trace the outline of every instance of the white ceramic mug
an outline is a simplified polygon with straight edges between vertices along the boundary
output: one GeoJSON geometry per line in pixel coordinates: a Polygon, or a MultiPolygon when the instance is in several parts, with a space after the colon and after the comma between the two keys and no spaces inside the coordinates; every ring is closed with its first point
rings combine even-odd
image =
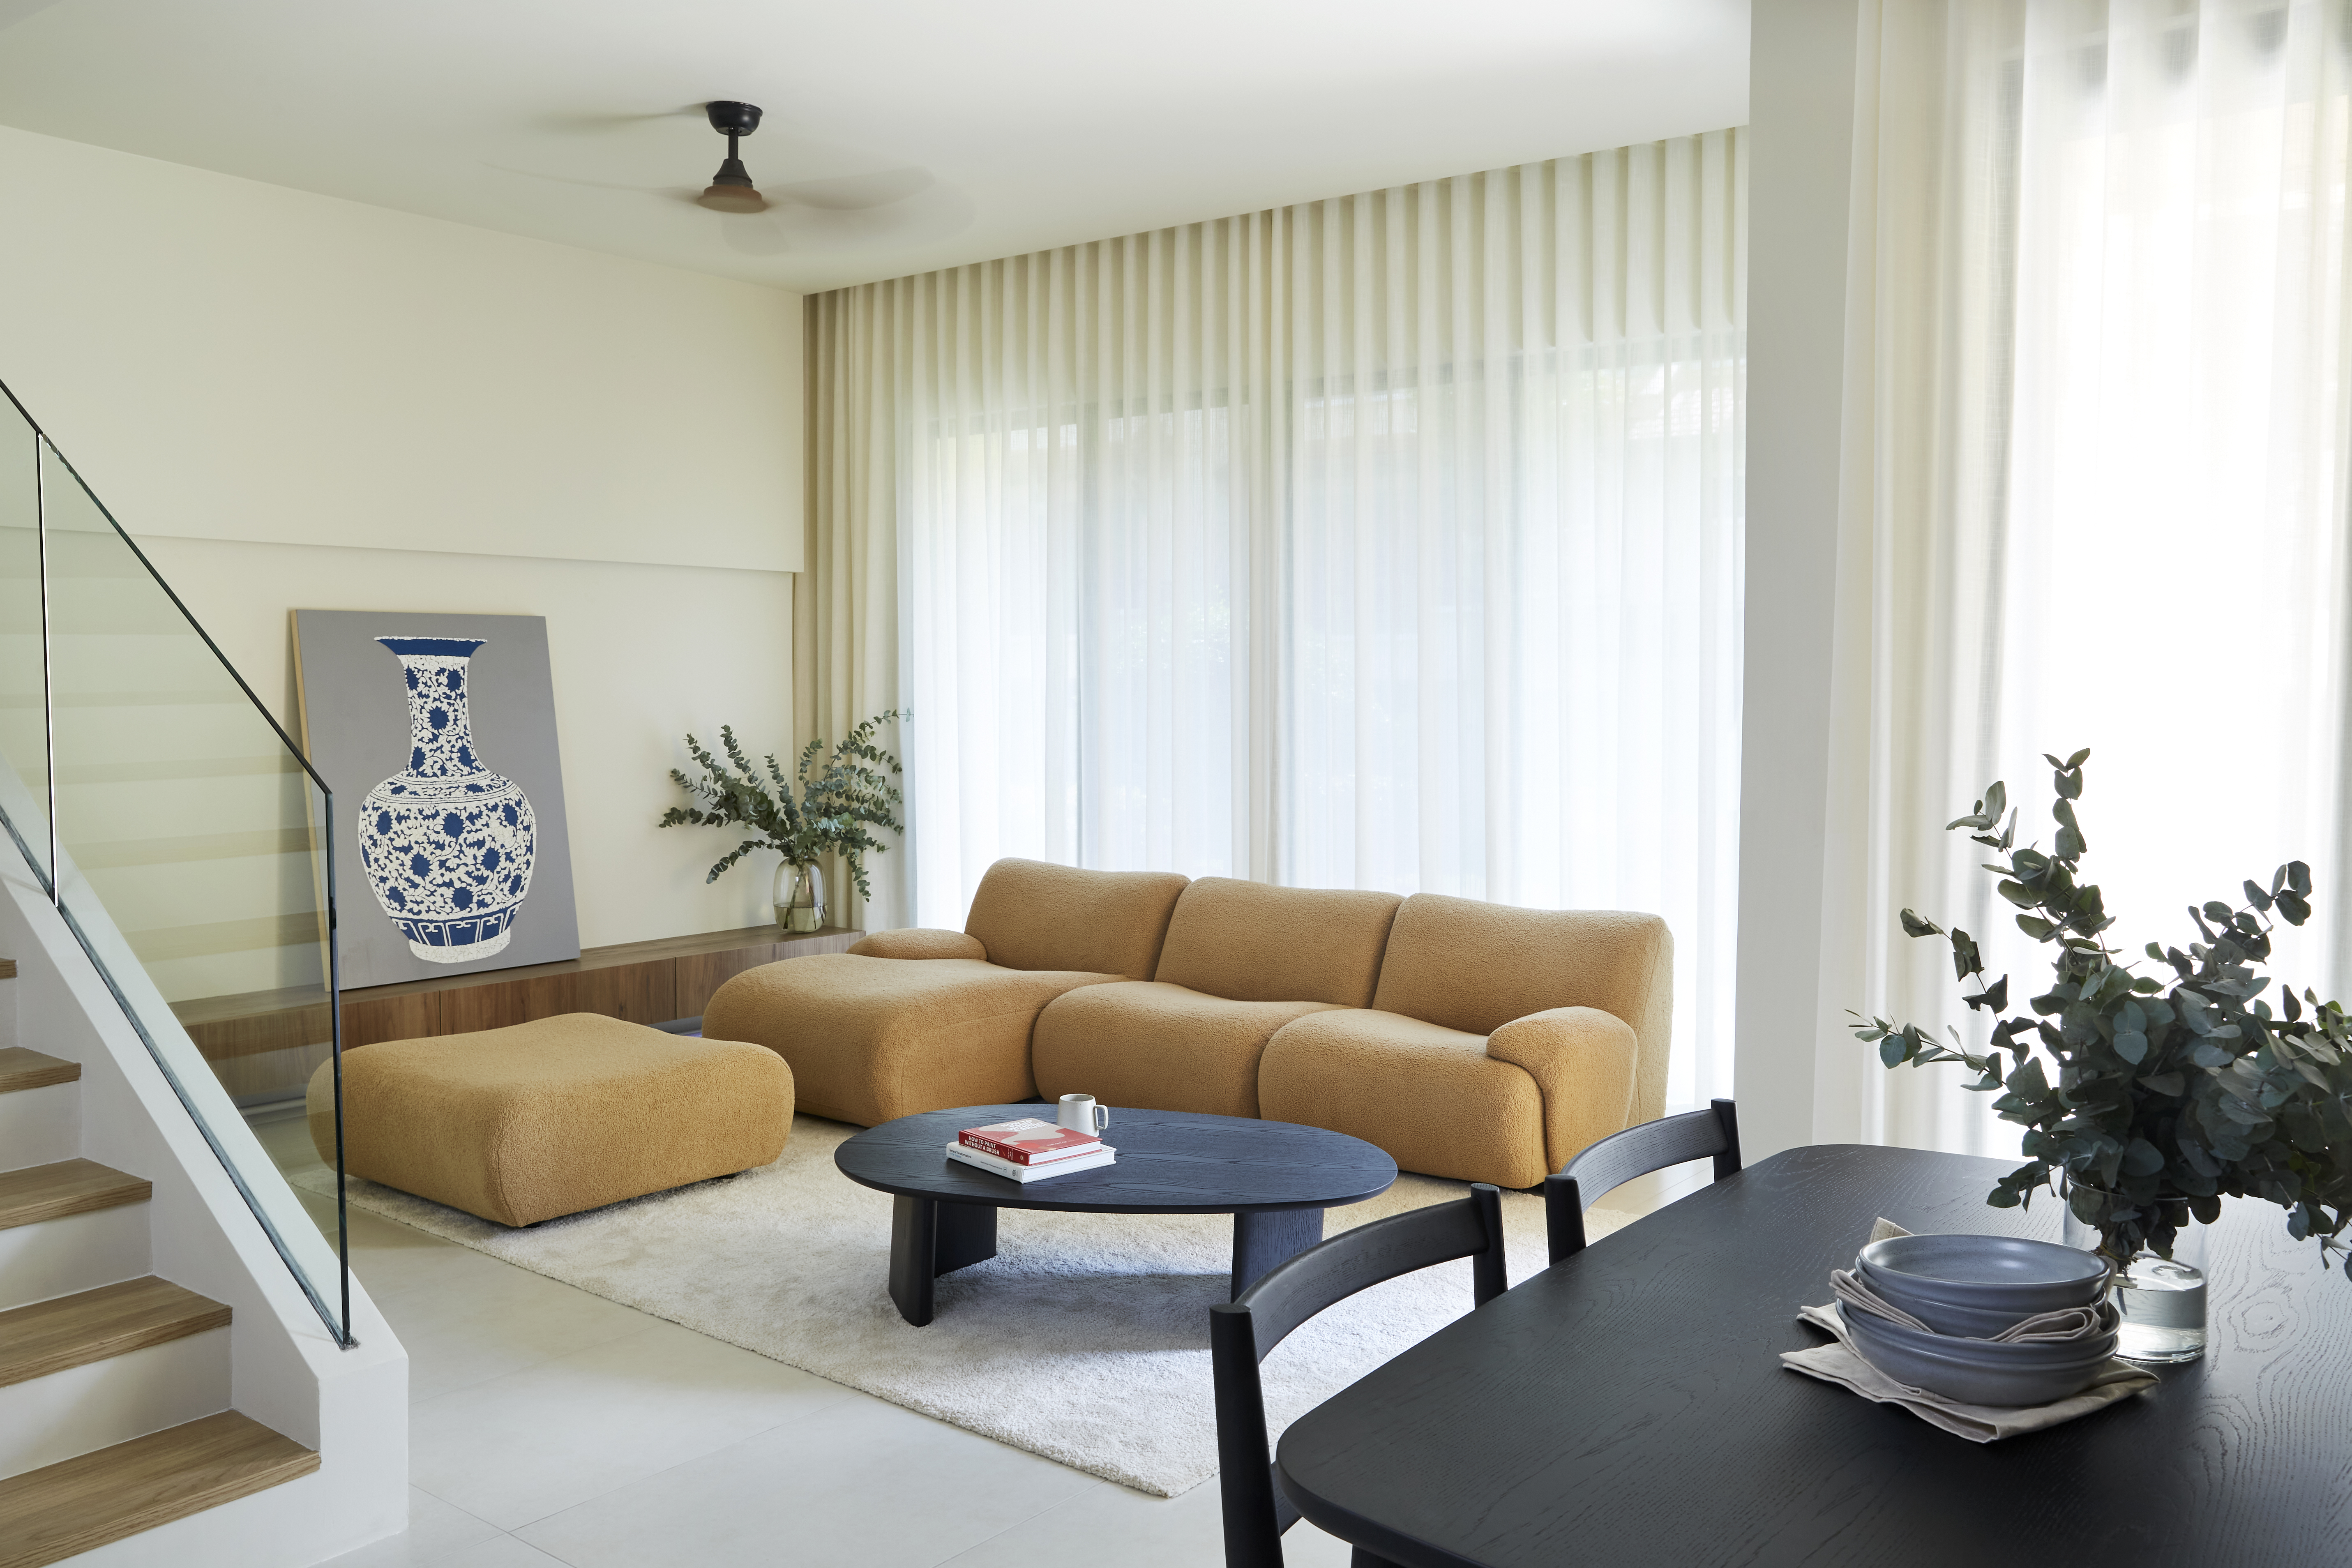
{"type": "Polygon", "coordinates": [[[1098,1136],[1108,1129],[1108,1108],[1098,1105],[1092,1095],[1073,1093],[1059,1097],[1057,1124],[1062,1128],[1089,1136],[1098,1136]]]}

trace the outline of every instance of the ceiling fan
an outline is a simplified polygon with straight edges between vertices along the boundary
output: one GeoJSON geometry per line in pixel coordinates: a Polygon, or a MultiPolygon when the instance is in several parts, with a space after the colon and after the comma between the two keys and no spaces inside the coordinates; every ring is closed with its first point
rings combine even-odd
{"type": "MultiPolygon", "coordinates": [[[[641,193],[671,201],[688,201],[726,216],[718,229],[728,248],[751,255],[862,251],[930,242],[956,233],[971,224],[977,211],[969,197],[920,167],[906,166],[757,186],[740,156],[741,140],[759,129],[765,115],[761,106],[739,100],[715,100],[664,113],[575,117],[550,129],[621,132],[680,114],[699,113],[728,142],[726,156],[707,186],[698,191],[672,185],[637,185],[493,163],[503,173],[570,185],[641,193]]],[[[772,132],[793,138],[786,146],[804,160],[811,155],[856,163],[870,162],[855,151],[792,131],[772,132]]]]}
{"type": "Polygon", "coordinates": [[[971,219],[974,208],[961,194],[938,184],[926,170],[908,167],[865,174],[803,181],[772,187],[773,201],[756,187],[740,156],[740,141],[758,130],[764,113],[760,106],[738,100],[713,100],[704,107],[712,129],[728,138],[727,155],[709,186],[693,199],[703,207],[731,215],[775,214],[767,224],[729,226],[724,237],[731,248],[755,254],[788,249],[822,250],[857,248],[934,239],[963,228],[971,219]]]}
{"type": "Polygon", "coordinates": [[[766,210],[769,204],[756,188],[739,156],[739,139],[757,132],[763,112],[759,106],[734,100],[714,100],[706,105],[706,113],[713,130],[727,136],[728,153],[710,184],[696,200],[705,207],[727,213],[755,213],[766,210]]]}

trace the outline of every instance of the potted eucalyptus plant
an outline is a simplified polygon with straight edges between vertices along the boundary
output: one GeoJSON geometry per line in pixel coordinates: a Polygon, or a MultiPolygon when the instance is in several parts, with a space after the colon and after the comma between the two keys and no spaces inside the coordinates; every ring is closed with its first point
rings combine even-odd
{"type": "Polygon", "coordinates": [[[728,726],[720,730],[724,762],[687,735],[687,748],[704,775],[695,779],[674,768],[669,776],[700,804],[668,809],[657,825],[741,827],[753,833],[711,867],[705,881],[714,881],[743,858],[764,847],[781,851],[772,895],[778,926],[799,934],[821,929],[828,912],[819,857],[840,854],[861,897],[871,898],[863,856],[888,848],[867,829],[904,830],[897,813],[904,799],[888,776],[903,773],[898,757],[875,743],[884,723],[908,717],[894,709],[864,721],[828,751],[824,740],[812,740],[799,755],[793,780],[786,779],[774,754],[766,754],[764,782],[728,726]]]}
{"type": "Polygon", "coordinates": [[[2096,886],[2077,881],[2087,843],[2076,814],[2088,750],[2049,760],[2054,770],[2056,835],[2049,849],[2016,845],[2017,819],[2000,781],[1946,830],[1966,829],[1996,858],[1988,866],[2021,932],[2052,949],[2053,984],[2012,1012],[2008,976],[1986,983],[1976,941],[1904,909],[1906,934],[1947,940],[1967,1006],[1991,1017],[1990,1049],[1973,1053],[1948,1026],[1948,1047],[1918,1025],[1871,1016],[1854,1028],[1889,1067],[1955,1062],[1978,1076],[1969,1089],[1995,1094],[1999,1116],[2023,1128],[2025,1163],[1998,1180],[1987,1201],[1997,1208],[2029,1205],[2035,1192],[2056,1184],[2067,1205],[2071,1238],[2090,1244],[2111,1263],[2125,1319],[2125,1353],[2145,1360],[2190,1359],[2203,1348],[2203,1278],[2181,1255],[2191,1230],[2217,1219],[2222,1195],[2260,1198],[2286,1209],[2289,1235],[2316,1243],[2324,1259],[2347,1250],[2343,1234],[2352,1216],[2352,1022],[2337,1004],[2278,987],[2262,972],[2277,919],[2300,927],[2310,916],[2310,869],[2300,860],[2277,868],[2267,886],[2246,880],[2241,903],[2214,900],[2188,910],[2199,936],[2182,948],[2151,942],[2130,960],[2105,936],[2114,923],[2096,886]]]}

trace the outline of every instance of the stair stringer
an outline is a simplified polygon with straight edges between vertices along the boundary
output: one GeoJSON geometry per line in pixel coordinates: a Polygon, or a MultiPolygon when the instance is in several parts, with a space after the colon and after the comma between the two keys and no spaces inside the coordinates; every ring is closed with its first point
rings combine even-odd
{"type": "MultiPolygon", "coordinates": [[[[148,1179],[154,1273],[232,1308],[230,1407],[320,1453],[318,1472],[105,1545],[71,1560],[89,1568],[303,1568],[405,1529],[408,1501],[407,1355],[355,1278],[350,1294],[355,1348],[339,1347],[69,929],[11,847],[0,842],[0,953],[17,959],[17,978],[0,982],[0,1036],[81,1065],[80,1155],[148,1179]]],[[[224,1147],[331,1301],[337,1288],[327,1248],[275,1167],[92,900],[76,900],[76,915],[145,1018],[164,1020],[163,1047],[194,1068],[174,1069],[224,1147]]]]}

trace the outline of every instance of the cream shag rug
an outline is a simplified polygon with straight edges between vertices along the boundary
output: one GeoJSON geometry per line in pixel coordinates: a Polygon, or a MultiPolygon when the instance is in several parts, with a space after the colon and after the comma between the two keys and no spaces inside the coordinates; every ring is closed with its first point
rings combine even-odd
{"type": "MultiPolygon", "coordinates": [[[[348,1196],[357,1206],[887,1400],[1142,1491],[1174,1497],[1216,1473],[1207,1310],[1228,1298],[1231,1216],[1089,1215],[1000,1210],[998,1257],[940,1279],[934,1323],[916,1329],[900,1319],[885,1289],[893,1199],[839,1174],[832,1152],[858,1129],[802,1115],[779,1161],[752,1172],[516,1230],[355,1178],[348,1196]]],[[[1471,1267],[1465,1259],[1387,1282],[1328,1310],[1293,1334],[1263,1364],[1266,1413],[1272,1432],[1471,1308],[1471,1267]]],[[[1465,1184],[1408,1174],[1376,1200],[1327,1211],[1326,1236],[1375,1218],[1463,1195],[1465,1184]]],[[[1514,1284],[1547,1263],[1542,1200],[1507,1191],[1502,1196],[1514,1284]]],[[[322,1164],[293,1173],[296,1186],[331,1194],[332,1176],[322,1164]]],[[[1588,1236],[1606,1235],[1631,1217],[1599,1208],[1587,1213],[1588,1236]]]]}

